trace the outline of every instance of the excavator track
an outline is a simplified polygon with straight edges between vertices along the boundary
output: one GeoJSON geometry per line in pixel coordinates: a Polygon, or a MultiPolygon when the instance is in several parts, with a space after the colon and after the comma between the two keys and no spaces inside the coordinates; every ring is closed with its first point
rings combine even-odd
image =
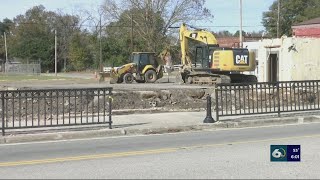
{"type": "Polygon", "coordinates": [[[224,84],[233,83],[254,83],[258,82],[256,76],[252,75],[236,74],[230,74],[226,75],[222,74],[215,74],[199,72],[192,72],[187,74],[181,73],[180,75],[180,72],[176,78],[176,82],[180,83],[181,84],[187,84],[206,85],[224,84]]]}
{"type": "Polygon", "coordinates": [[[213,85],[223,83],[231,83],[231,80],[229,76],[227,75],[218,74],[214,74],[202,72],[189,72],[191,73],[183,74],[182,72],[180,83],[183,82],[187,84],[207,85],[213,85]]]}

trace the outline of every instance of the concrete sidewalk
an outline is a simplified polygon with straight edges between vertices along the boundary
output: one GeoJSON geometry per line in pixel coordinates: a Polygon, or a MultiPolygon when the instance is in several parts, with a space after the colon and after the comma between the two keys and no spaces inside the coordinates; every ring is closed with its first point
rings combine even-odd
{"type": "Polygon", "coordinates": [[[210,130],[214,130],[224,128],[236,128],[251,127],[290,124],[298,124],[305,123],[320,122],[320,117],[319,113],[307,113],[283,114],[281,118],[278,118],[276,114],[270,115],[241,116],[229,117],[220,117],[220,121],[212,124],[204,124],[203,121],[206,116],[206,112],[173,112],[169,113],[142,114],[120,115],[113,115],[113,129],[108,129],[108,124],[87,126],[61,127],[37,129],[21,130],[15,130],[7,131],[6,136],[0,138],[0,143],[16,143],[20,142],[43,141],[73,139],[116,136],[133,135],[159,134],[166,133],[189,131],[210,130]]]}

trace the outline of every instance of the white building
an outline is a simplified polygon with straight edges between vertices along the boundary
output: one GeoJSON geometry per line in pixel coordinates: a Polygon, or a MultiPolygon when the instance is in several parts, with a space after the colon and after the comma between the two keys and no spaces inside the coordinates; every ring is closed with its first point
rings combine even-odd
{"type": "Polygon", "coordinates": [[[258,71],[258,81],[261,82],[284,81],[307,80],[316,80],[320,79],[320,38],[308,38],[294,37],[286,38],[288,37],[283,37],[279,39],[265,39],[259,42],[259,46],[257,54],[258,55],[257,59],[259,60],[258,71]]]}

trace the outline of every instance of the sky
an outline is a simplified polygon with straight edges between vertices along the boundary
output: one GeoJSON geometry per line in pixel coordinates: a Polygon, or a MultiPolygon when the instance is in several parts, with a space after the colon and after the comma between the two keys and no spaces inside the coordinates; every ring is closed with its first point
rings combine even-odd
{"type": "MultiPolygon", "coordinates": [[[[58,9],[69,13],[77,11],[77,9],[82,8],[92,9],[103,2],[103,0],[0,0],[1,5],[0,8],[0,20],[6,18],[12,19],[18,15],[23,14],[29,9],[34,6],[42,4],[48,10],[54,11],[58,10],[58,9]]],[[[233,33],[239,30],[240,22],[240,9],[239,0],[206,0],[206,6],[211,12],[214,16],[210,23],[198,23],[195,25],[202,26],[209,26],[208,29],[215,32],[223,30],[228,30],[233,33]]],[[[262,13],[267,10],[274,0],[242,0],[243,26],[243,30],[247,32],[265,30],[261,23],[262,19],[262,13]]]]}

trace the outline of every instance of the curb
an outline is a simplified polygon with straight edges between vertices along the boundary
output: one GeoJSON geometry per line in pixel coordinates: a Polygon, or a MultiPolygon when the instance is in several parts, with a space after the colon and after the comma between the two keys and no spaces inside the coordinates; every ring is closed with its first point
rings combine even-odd
{"type": "Polygon", "coordinates": [[[300,124],[307,123],[320,123],[320,116],[308,116],[306,117],[296,117],[278,118],[257,120],[227,121],[222,121],[212,124],[198,124],[186,126],[167,127],[149,128],[140,129],[128,128],[111,129],[92,130],[80,131],[68,132],[48,133],[32,134],[28,134],[13,136],[8,136],[0,137],[0,144],[21,143],[27,142],[46,141],[77,139],[93,138],[102,137],[126,136],[135,135],[144,135],[159,134],[172,133],[192,131],[211,130],[224,129],[235,128],[256,127],[278,125],[300,124]]]}

